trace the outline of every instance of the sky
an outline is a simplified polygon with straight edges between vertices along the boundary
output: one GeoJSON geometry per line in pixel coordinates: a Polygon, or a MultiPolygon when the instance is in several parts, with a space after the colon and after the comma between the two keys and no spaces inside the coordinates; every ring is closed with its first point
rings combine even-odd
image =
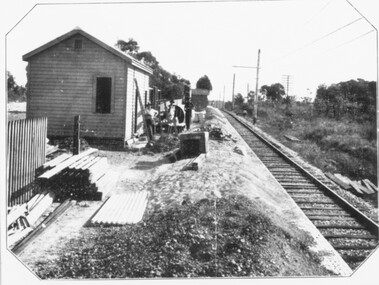
{"type": "MultiPolygon", "coordinates": [[[[163,68],[184,78],[189,80],[194,88],[199,77],[206,75],[210,78],[213,88],[210,99],[230,100],[233,92],[233,79],[235,75],[235,86],[234,93],[240,93],[245,96],[250,89],[255,92],[258,54],[260,49],[260,64],[258,86],[280,83],[289,88],[288,93],[299,98],[307,96],[314,97],[318,86],[322,84],[330,84],[357,78],[368,80],[377,80],[376,49],[376,34],[373,27],[345,0],[290,0],[284,1],[180,2],[120,3],[82,4],[76,3],[62,4],[17,5],[19,1],[14,1],[19,9],[25,12],[12,17],[6,32],[6,69],[14,75],[19,85],[26,85],[26,62],[21,61],[23,55],[79,26],[83,30],[109,45],[114,46],[118,39],[128,40],[133,37],[138,43],[141,51],[151,51],[163,68]]],[[[375,22],[373,10],[379,6],[375,0],[350,0],[353,5],[362,10],[369,21],[375,22]]]]}

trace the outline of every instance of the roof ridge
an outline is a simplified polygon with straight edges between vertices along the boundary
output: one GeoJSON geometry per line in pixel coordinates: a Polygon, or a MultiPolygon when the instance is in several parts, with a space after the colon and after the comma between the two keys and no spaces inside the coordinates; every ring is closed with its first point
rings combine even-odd
{"type": "Polygon", "coordinates": [[[148,66],[139,61],[131,56],[127,54],[123,53],[115,48],[107,44],[95,37],[89,34],[83,30],[77,25],[74,29],[66,33],[61,36],[56,38],[37,48],[28,53],[23,55],[22,59],[25,61],[29,61],[29,58],[45,50],[50,47],[51,47],[64,40],[78,33],[85,37],[91,41],[107,50],[113,54],[123,59],[128,62],[134,66],[147,72],[152,74],[152,69],[148,66]]]}

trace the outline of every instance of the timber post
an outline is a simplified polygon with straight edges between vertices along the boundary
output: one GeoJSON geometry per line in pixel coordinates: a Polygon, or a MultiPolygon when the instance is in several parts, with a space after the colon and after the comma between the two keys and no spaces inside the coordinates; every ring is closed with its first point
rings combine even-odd
{"type": "Polygon", "coordinates": [[[76,115],[74,118],[74,129],[73,146],[73,154],[76,155],[80,153],[80,115],[76,115]]]}
{"type": "Polygon", "coordinates": [[[147,136],[148,143],[150,143],[150,139],[147,126],[145,115],[145,110],[141,97],[138,85],[137,79],[135,77],[134,80],[136,87],[136,91],[137,95],[140,105],[142,114],[143,122],[144,129],[147,136]]]}

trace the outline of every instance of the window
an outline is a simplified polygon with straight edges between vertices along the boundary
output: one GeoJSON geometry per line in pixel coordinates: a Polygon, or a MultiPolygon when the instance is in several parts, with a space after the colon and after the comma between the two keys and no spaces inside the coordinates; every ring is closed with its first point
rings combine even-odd
{"type": "Polygon", "coordinates": [[[74,50],[82,50],[82,46],[83,42],[82,44],[82,39],[75,39],[74,42],[74,50]]]}
{"type": "Polygon", "coordinates": [[[112,78],[110,77],[97,77],[96,80],[96,113],[110,113],[111,111],[111,104],[112,82],[112,78]]]}

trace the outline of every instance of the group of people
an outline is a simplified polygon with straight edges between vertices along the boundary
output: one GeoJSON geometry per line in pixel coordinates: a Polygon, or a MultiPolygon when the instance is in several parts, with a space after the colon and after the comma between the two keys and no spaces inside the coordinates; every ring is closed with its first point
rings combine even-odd
{"type": "MultiPolygon", "coordinates": [[[[184,104],[185,114],[184,114],[182,109],[174,104],[174,100],[171,100],[167,111],[167,116],[163,116],[163,119],[166,119],[168,125],[174,126],[176,132],[177,123],[181,123],[185,120],[186,129],[188,130],[190,128],[192,113],[193,105],[190,99],[186,99],[184,104]]],[[[158,120],[158,116],[161,116],[157,110],[153,109],[151,104],[149,101],[146,105],[145,114],[145,119],[149,138],[152,139],[155,133],[155,129],[156,121],[158,120]]]]}

